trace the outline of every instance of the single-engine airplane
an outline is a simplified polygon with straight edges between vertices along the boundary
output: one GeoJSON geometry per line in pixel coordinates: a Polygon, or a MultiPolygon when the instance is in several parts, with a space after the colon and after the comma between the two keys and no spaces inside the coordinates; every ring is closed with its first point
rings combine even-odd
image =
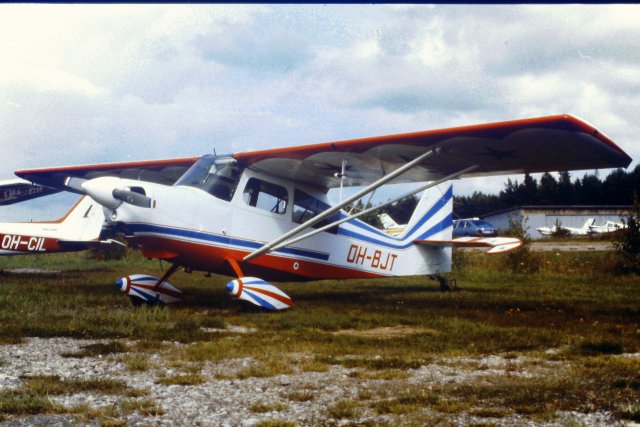
{"type": "Polygon", "coordinates": [[[608,220],[604,223],[600,225],[592,224],[590,227],[589,234],[593,235],[594,234],[600,234],[609,233],[620,230],[625,229],[629,226],[622,222],[617,222],[608,220]]]}
{"type": "Polygon", "coordinates": [[[571,227],[559,225],[555,225],[550,227],[541,227],[536,230],[541,234],[546,236],[551,235],[560,231],[560,230],[564,230],[572,236],[584,236],[592,234],[591,230],[595,223],[595,218],[588,218],[582,227],[571,227]]]}
{"type": "Polygon", "coordinates": [[[494,254],[517,248],[522,242],[512,238],[452,238],[452,179],[516,173],[626,167],[632,159],[610,139],[589,124],[568,115],[546,117],[326,143],[195,158],[20,170],[16,175],[45,188],[87,195],[102,206],[107,221],[126,235],[129,244],[140,248],[146,257],[169,261],[172,265],[161,279],[127,275],[118,286],[129,295],[152,302],[170,302],[181,294],[165,281],[178,269],[222,273],[236,278],[226,285],[233,296],[273,310],[292,306],[291,298],[265,280],[311,280],[337,278],[373,278],[412,275],[436,276],[451,271],[452,245],[484,245],[494,254]],[[403,233],[394,237],[356,218],[422,190],[422,196],[403,233]],[[388,183],[423,182],[422,186],[385,203],[351,215],[341,209],[388,183]],[[356,186],[363,189],[333,205],[326,195],[329,189],[356,186]]]}
{"type": "MultiPolygon", "coordinates": [[[[112,240],[99,240],[105,221],[101,206],[89,197],[83,195],[72,208],[61,218],[55,221],[35,222],[0,223],[0,255],[15,255],[38,254],[56,252],[76,251],[102,244],[117,244],[112,240]]],[[[57,192],[51,189],[31,185],[28,181],[19,180],[0,181],[0,189],[5,188],[0,193],[0,205],[9,204],[12,199],[22,196],[23,200],[57,192]]]]}

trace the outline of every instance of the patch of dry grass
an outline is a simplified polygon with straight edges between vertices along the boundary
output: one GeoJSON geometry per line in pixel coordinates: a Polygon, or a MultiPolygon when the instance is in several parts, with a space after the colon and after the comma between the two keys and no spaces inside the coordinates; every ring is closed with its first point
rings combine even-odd
{"type": "MultiPolygon", "coordinates": [[[[404,277],[388,280],[328,281],[303,284],[278,284],[296,300],[295,309],[269,314],[241,311],[223,289],[227,278],[178,273],[171,280],[188,293],[186,302],[175,306],[134,309],[112,284],[127,269],[158,276],[157,266],[132,252],[125,261],[101,263],[65,256],[1,258],[0,265],[35,266],[66,270],[58,274],[30,275],[2,274],[0,280],[0,343],[15,343],[28,336],[65,336],[111,340],[97,346],[86,346],[72,357],[91,357],[128,352],[120,357],[133,373],[155,368],[145,356],[157,351],[182,373],[168,382],[191,376],[197,379],[201,365],[235,359],[253,358],[257,364],[229,374],[229,378],[240,379],[306,372],[326,372],[333,364],[353,370],[352,376],[364,381],[379,380],[386,385],[398,382],[404,390],[362,390],[358,400],[336,402],[325,416],[347,422],[361,411],[398,413],[398,419],[410,425],[438,421],[441,414],[469,412],[497,419],[501,409],[535,420],[550,416],[557,410],[611,411],[620,419],[637,419],[640,369],[632,359],[617,355],[640,351],[640,278],[634,275],[619,277],[607,273],[603,254],[588,253],[541,254],[541,271],[527,276],[503,272],[502,259],[468,252],[456,275],[459,291],[439,293],[437,285],[420,277],[404,277]],[[498,353],[511,362],[500,367],[505,373],[491,381],[436,387],[440,400],[418,403],[424,397],[406,385],[410,370],[454,356],[470,359],[464,370],[483,369],[479,356],[498,353]],[[205,333],[206,328],[222,328],[226,324],[247,326],[244,332],[205,333]],[[402,413],[425,403],[433,413],[402,413]],[[547,362],[557,361],[559,371],[547,374],[547,362]],[[515,357],[537,357],[540,362],[523,362],[515,357]],[[534,378],[515,375],[527,370],[535,372],[534,378]],[[549,355],[547,349],[562,349],[549,355]]],[[[5,392],[0,402],[18,413],[62,410],[43,401],[39,390],[20,398],[13,392],[5,392]]],[[[51,380],[47,387],[64,387],[51,380]]]]}
{"type": "Polygon", "coordinates": [[[306,390],[297,390],[287,393],[285,396],[288,400],[300,402],[304,402],[313,401],[316,396],[313,392],[306,390]]]}
{"type": "Polygon", "coordinates": [[[127,414],[137,412],[142,415],[149,416],[159,416],[165,414],[165,412],[162,408],[157,405],[155,401],[148,399],[126,399],[121,401],[119,405],[123,414],[127,414]]]}
{"type": "Polygon", "coordinates": [[[362,409],[358,403],[351,400],[340,400],[328,408],[327,409],[327,413],[329,417],[338,420],[355,418],[361,415],[362,409]]]}
{"type": "Polygon", "coordinates": [[[401,380],[410,378],[411,376],[408,372],[398,369],[384,369],[380,370],[371,371],[363,370],[357,370],[353,371],[348,375],[352,378],[355,378],[363,380],[401,380]]]}
{"type": "Polygon", "coordinates": [[[130,372],[146,372],[151,368],[152,364],[149,359],[148,355],[144,353],[134,353],[126,357],[123,361],[127,370],[130,372]]]}
{"type": "Polygon", "coordinates": [[[250,411],[256,413],[260,413],[277,412],[282,411],[288,409],[288,406],[279,402],[275,403],[264,403],[256,403],[250,406],[250,411]]]}
{"type": "Polygon", "coordinates": [[[109,341],[111,342],[89,344],[82,346],[80,350],[75,352],[61,353],[61,357],[72,358],[77,358],[94,357],[127,352],[128,350],[125,344],[118,341],[109,341]]]}
{"type": "Polygon", "coordinates": [[[81,379],[63,379],[58,376],[42,375],[24,377],[21,389],[24,392],[36,395],[49,395],[72,394],[83,392],[93,392],[101,394],[123,394],[128,390],[128,386],[124,382],[116,380],[103,378],[81,379]]]}

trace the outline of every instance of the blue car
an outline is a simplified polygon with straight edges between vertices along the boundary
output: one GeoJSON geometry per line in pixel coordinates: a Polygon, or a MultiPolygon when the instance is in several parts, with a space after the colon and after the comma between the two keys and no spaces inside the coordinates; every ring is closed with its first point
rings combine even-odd
{"type": "Polygon", "coordinates": [[[484,237],[493,237],[497,236],[497,229],[491,224],[478,218],[471,218],[469,219],[461,219],[453,221],[453,237],[473,236],[484,237]]]}

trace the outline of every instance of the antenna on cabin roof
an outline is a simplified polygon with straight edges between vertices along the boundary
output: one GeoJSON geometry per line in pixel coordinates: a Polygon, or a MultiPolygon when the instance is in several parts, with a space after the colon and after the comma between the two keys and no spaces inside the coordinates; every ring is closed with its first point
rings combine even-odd
{"type": "Polygon", "coordinates": [[[214,156],[217,156],[216,150],[214,146],[213,150],[214,156]]]}

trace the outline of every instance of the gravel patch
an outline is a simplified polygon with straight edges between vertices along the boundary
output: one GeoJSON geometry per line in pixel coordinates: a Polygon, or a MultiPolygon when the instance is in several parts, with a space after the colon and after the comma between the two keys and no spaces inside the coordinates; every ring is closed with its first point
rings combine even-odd
{"type": "MultiPolygon", "coordinates": [[[[363,402],[363,392],[410,383],[425,386],[473,381],[484,376],[509,375],[531,376],[543,374],[558,367],[558,362],[523,357],[509,358],[495,355],[477,358],[443,358],[421,368],[408,370],[411,378],[400,380],[370,380],[351,375],[355,370],[335,365],[325,372],[302,372],[265,378],[219,379],[221,374],[232,378],[234,373],[258,362],[254,359],[246,358],[204,363],[199,373],[205,382],[192,385],[168,385],[157,384],[158,379],[185,373],[184,369],[172,365],[161,353],[138,353],[149,358],[149,369],[141,372],[128,370],[125,362],[127,354],[121,353],[95,357],[62,357],[61,354],[79,352],[85,345],[109,341],[63,338],[27,338],[23,344],[0,345],[0,392],[19,388],[24,376],[43,375],[57,375],[62,378],[87,379],[107,378],[123,381],[132,389],[144,391],[146,395],[139,397],[116,396],[82,392],[70,395],[49,397],[54,403],[67,407],[85,405],[96,410],[116,408],[124,401],[150,402],[163,413],[156,415],[134,410],[122,416],[122,420],[133,426],[152,425],[162,426],[189,425],[251,426],[265,420],[288,420],[300,425],[338,425],[354,422],[376,421],[390,423],[394,418],[379,414],[363,405],[358,417],[354,419],[332,420],[326,410],[342,399],[363,402]],[[250,410],[257,404],[283,409],[264,412],[250,410]],[[289,398],[293,392],[304,392],[313,396],[310,400],[289,398]]],[[[0,425],[5,426],[50,425],[101,425],[98,420],[78,420],[74,415],[42,415],[5,419],[0,425]]],[[[611,415],[606,413],[583,414],[574,412],[566,412],[558,415],[557,420],[543,425],[558,426],[573,424],[592,426],[625,425],[614,421],[611,415]]],[[[485,418],[463,414],[444,414],[453,425],[465,425],[484,422],[504,426],[542,425],[516,415],[501,418],[485,418]]],[[[178,348],[184,344],[166,343],[168,348],[178,348]]]]}

